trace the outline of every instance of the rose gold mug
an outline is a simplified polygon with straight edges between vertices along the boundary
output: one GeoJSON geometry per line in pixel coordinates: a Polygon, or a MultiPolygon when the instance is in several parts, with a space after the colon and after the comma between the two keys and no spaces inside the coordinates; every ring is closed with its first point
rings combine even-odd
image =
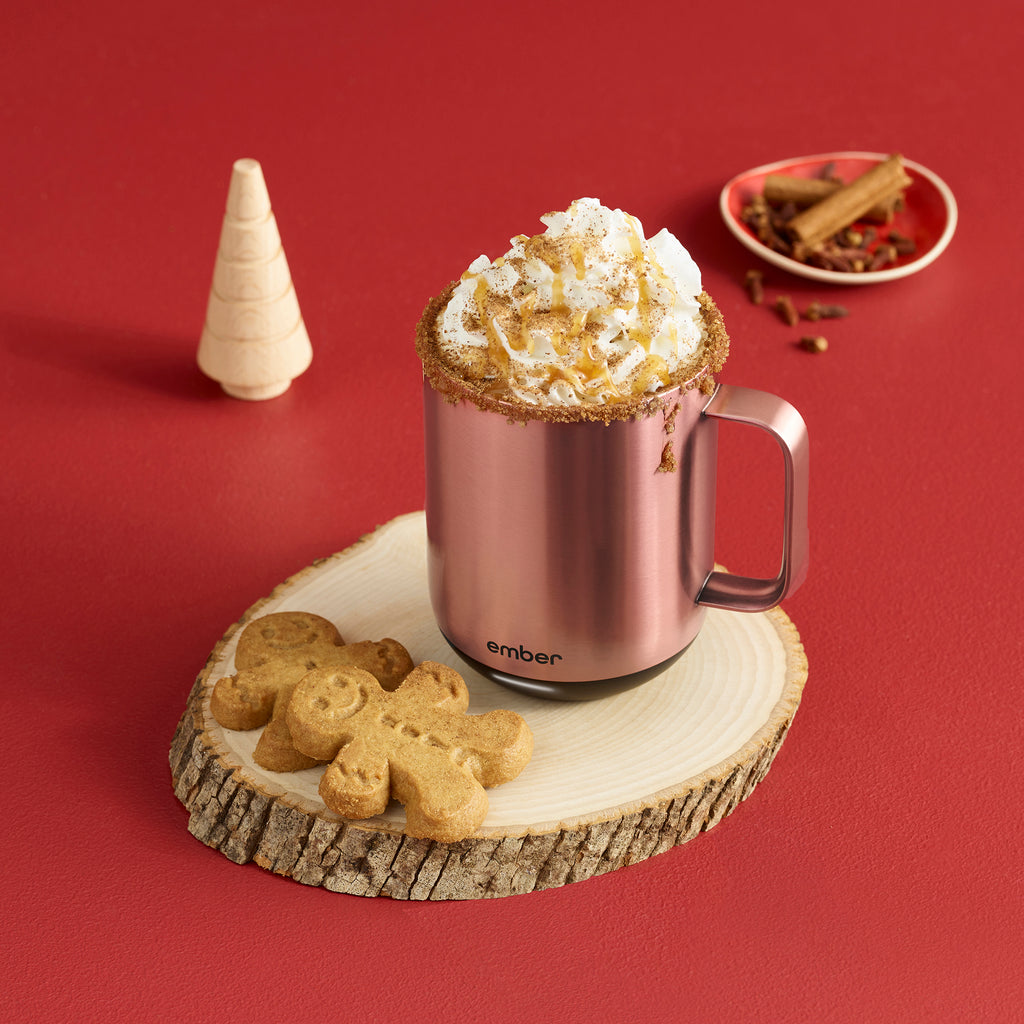
{"type": "Polygon", "coordinates": [[[626,690],[657,675],[682,654],[698,634],[708,607],[757,612],[772,608],[803,581],[807,567],[808,436],[801,416],[787,401],[763,392],[721,383],[710,397],[694,386],[671,389],[652,398],[649,414],[625,420],[556,422],[539,419],[516,422],[499,410],[440,393],[424,380],[426,508],[430,597],[439,627],[452,648],[475,669],[496,682],[528,694],[559,699],[591,699],[626,690]],[[714,526],[718,423],[722,420],[751,424],[770,432],[784,453],[785,509],[780,572],[773,580],[744,577],[714,570],[714,526]]]}

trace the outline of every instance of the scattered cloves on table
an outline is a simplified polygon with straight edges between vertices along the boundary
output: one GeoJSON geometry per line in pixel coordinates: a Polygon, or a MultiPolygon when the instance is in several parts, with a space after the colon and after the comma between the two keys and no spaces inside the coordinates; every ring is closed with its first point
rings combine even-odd
{"type": "MultiPolygon", "coordinates": [[[[846,306],[834,303],[825,303],[813,300],[799,313],[790,296],[784,294],[776,297],[769,308],[789,327],[793,327],[801,320],[816,322],[823,320],[844,318],[850,314],[846,306]]],[[[744,287],[752,304],[763,305],[765,296],[763,272],[757,269],[746,270],[744,278],[744,287]]],[[[806,335],[799,338],[798,345],[809,352],[822,353],[828,349],[828,341],[823,335],[806,335]]]]}
{"type": "Polygon", "coordinates": [[[763,301],[763,274],[760,270],[752,269],[746,272],[744,285],[751,302],[756,305],[761,305],[763,301]]]}
{"type": "Polygon", "coordinates": [[[791,299],[788,295],[782,295],[777,298],[774,307],[781,319],[789,326],[795,326],[799,320],[799,315],[791,299]]]}
{"type": "Polygon", "coordinates": [[[829,319],[842,318],[847,316],[849,312],[847,308],[841,305],[835,304],[824,304],[813,300],[806,308],[802,314],[805,320],[816,321],[823,319],[829,319]]]}
{"type": "Polygon", "coordinates": [[[805,336],[801,337],[800,342],[801,347],[810,352],[817,353],[822,353],[826,351],[828,347],[828,343],[827,338],[820,336],[805,336]]]}

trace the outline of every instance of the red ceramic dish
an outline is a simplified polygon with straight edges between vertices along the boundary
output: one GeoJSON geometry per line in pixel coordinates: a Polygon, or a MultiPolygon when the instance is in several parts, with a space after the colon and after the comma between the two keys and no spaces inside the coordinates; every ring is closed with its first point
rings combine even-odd
{"type": "Polygon", "coordinates": [[[727,227],[742,244],[767,262],[795,274],[821,281],[846,285],[876,283],[900,278],[925,268],[944,251],[953,235],[957,219],[957,206],[951,190],[937,175],[921,165],[905,159],[903,164],[914,181],[905,194],[905,209],[895,215],[892,227],[915,240],[918,251],[881,270],[852,273],[821,269],[797,262],[763,245],[740,218],[743,206],[762,190],[765,177],[770,174],[783,174],[804,177],[818,177],[827,164],[834,164],[836,175],[848,182],[887,158],[888,154],[860,152],[838,152],[786,160],[748,170],[730,180],[720,194],[720,212],[727,227]]]}

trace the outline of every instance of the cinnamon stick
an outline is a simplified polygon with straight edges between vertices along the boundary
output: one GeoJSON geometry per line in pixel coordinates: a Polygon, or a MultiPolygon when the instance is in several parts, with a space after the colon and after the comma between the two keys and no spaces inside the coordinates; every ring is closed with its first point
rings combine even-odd
{"type": "Polygon", "coordinates": [[[842,186],[830,195],[799,213],[789,221],[787,226],[795,241],[795,252],[806,254],[822,242],[867,213],[872,207],[911,184],[911,180],[903,168],[901,155],[897,152],[846,185],[842,186]]]}
{"type": "MultiPolygon", "coordinates": [[[[804,178],[787,175],[768,175],[764,180],[762,192],[768,203],[774,206],[781,206],[790,202],[802,209],[813,205],[836,192],[843,185],[839,181],[820,178],[804,178]]],[[[896,192],[865,212],[864,218],[884,223],[891,222],[900,194],[896,192]]]]}

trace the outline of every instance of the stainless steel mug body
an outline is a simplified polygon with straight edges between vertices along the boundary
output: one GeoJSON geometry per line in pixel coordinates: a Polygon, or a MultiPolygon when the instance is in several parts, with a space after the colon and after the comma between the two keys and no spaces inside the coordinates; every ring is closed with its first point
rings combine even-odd
{"type": "Polygon", "coordinates": [[[806,433],[793,407],[764,393],[721,386],[712,399],[695,388],[662,394],[650,415],[610,422],[517,421],[465,399],[456,402],[424,382],[428,571],[433,609],[443,635],[463,658],[493,680],[527,693],[563,699],[590,699],[637,686],[678,657],[699,633],[707,604],[753,610],[773,605],[799,582],[806,560],[806,433]],[[780,439],[786,459],[787,513],[782,572],[776,581],[760,581],[714,572],[715,489],[718,419],[737,419],[777,431],[756,409],[751,419],[748,396],[759,396],[796,416],[794,441],[780,439]]]}

